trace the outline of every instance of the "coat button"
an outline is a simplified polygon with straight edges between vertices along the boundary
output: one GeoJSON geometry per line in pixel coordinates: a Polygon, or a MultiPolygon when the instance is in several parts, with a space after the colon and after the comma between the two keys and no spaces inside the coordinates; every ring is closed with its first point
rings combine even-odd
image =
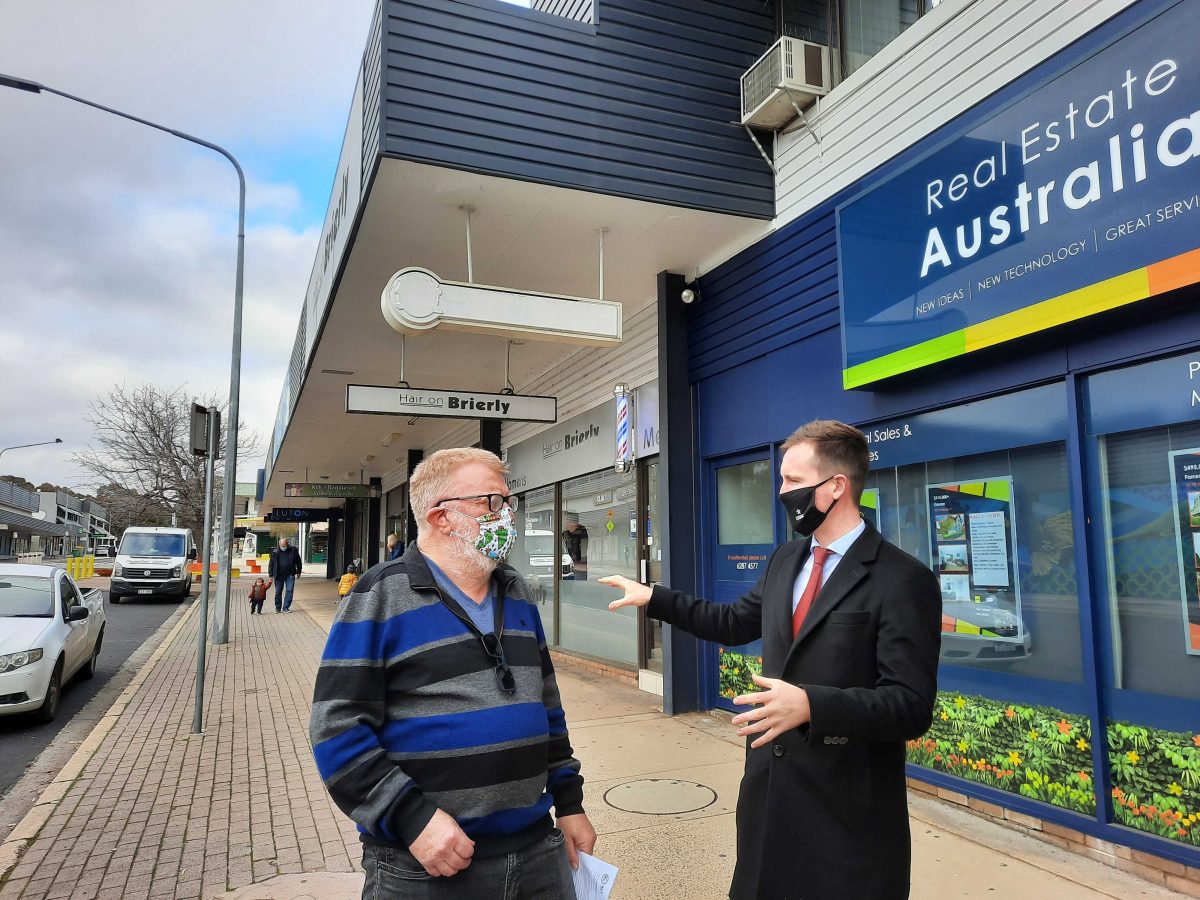
{"type": "Polygon", "coordinates": [[[832,739],[830,736],[826,736],[823,738],[823,742],[828,745],[832,743],[832,739]]]}
{"type": "Polygon", "coordinates": [[[775,743],[772,748],[773,755],[776,757],[781,757],[784,755],[785,751],[784,747],[781,744],[775,743]]]}
{"type": "Polygon", "coordinates": [[[839,738],[839,743],[843,745],[844,745],[848,742],[848,738],[843,736],[839,738]]]}

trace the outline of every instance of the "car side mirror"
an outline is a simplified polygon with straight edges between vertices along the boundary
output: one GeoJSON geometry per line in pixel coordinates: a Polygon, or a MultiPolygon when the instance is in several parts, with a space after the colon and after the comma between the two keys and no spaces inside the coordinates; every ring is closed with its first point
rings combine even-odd
{"type": "Polygon", "coordinates": [[[72,606],[69,610],[67,621],[71,622],[84,620],[88,618],[90,614],[90,610],[84,606],[72,606]]]}
{"type": "Polygon", "coordinates": [[[196,547],[189,550],[187,555],[187,559],[194,561],[198,555],[196,547]]]}

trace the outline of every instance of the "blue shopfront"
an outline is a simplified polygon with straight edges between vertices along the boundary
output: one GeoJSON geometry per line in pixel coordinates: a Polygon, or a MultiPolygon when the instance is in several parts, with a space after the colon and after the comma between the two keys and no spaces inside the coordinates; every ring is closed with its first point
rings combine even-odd
{"type": "MultiPolygon", "coordinates": [[[[909,745],[910,776],[1197,867],[1200,861],[1200,229],[1200,0],[1147,1],[1132,7],[858,183],[698,280],[699,301],[686,312],[696,518],[696,588],[719,601],[732,601],[754,581],[773,548],[789,537],[777,503],[779,445],[796,425],[816,417],[857,423],[871,440],[872,470],[864,505],[886,538],[934,568],[943,589],[943,635],[938,704],[931,731],[909,745]]],[[[720,706],[748,686],[759,648],[698,646],[699,703],[720,706]]]]}

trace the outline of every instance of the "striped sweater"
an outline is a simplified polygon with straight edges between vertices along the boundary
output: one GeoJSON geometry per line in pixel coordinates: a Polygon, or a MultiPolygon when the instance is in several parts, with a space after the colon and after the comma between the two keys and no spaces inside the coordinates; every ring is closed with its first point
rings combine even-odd
{"type": "Polygon", "coordinates": [[[506,660],[515,677],[515,694],[502,692],[479,632],[459,605],[441,591],[415,541],[400,559],[374,567],[359,580],[333,622],[316,680],[309,735],[319,772],[336,805],[355,821],[364,842],[408,848],[439,808],[452,815],[475,844],[479,857],[509,852],[543,836],[552,826],[549,811],[552,805],[559,817],[583,812],[580,766],[573,754],[540,616],[516,570],[500,565],[493,576],[497,626],[506,660]]]}

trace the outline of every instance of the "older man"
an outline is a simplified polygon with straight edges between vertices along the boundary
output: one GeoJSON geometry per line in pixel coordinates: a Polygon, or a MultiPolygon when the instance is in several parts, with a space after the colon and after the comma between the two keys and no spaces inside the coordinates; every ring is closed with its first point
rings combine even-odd
{"type": "Polygon", "coordinates": [[[336,804],[357,823],[364,845],[365,897],[549,899],[574,897],[571,875],[579,851],[591,852],[596,835],[583,810],[580,764],[574,759],[542,625],[523,579],[503,562],[514,541],[516,497],[508,496],[504,464],[492,453],[472,448],[434,452],[412,472],[410,495],[419,535],[401,559],[372,568],[359,582],[333,624],[317,678],[310,736],[319,770],[336,804]]]}
{"type": "Polygon", "coordinates": [[[302,573],[302,562],[298,550],[290,545],[288,539],[284,537],[279,539],[278,546],[271,553],[267,574],[274,580],[275,592],[275,613],[289,612],[293,597],[295,578],[302,573]]]}

